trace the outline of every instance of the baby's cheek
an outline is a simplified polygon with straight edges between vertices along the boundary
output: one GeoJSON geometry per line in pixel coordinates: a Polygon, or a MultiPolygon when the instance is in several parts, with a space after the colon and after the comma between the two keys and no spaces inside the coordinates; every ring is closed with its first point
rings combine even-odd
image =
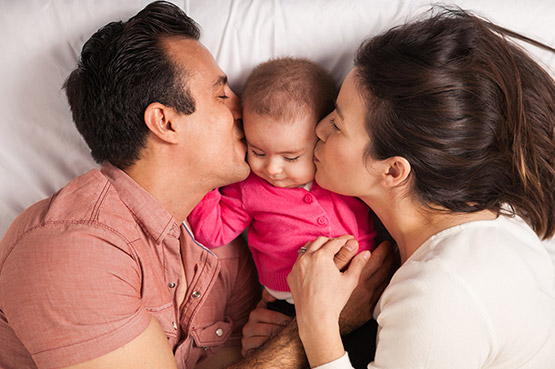
{"type": "Polygon", "coordinates": [[[260,177],[262,173],[263,175],[262,166],[259,161],[260,160],[252,160],[252,161],[247,159],[248,162],[252,172],[260,177]]]}

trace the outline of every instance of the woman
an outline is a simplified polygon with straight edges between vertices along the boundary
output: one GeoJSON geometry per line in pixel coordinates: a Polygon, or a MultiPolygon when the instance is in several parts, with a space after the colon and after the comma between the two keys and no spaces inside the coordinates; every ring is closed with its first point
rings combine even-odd
{"type": "MultiPolygon", "coordinates": [[[[346,77],[337,100],[337,109],[317,125],[319,141],[315,149],[316,179],[323,188],[363,199],[377,214],[398,244],[402,264],[377,304],[374,315],[379,325],[378,344],[373,368],[552,368],[555,362],[555,270],[547,248],[540,240],[553,237],[555,226],[555,86],[553,79],[518,47],[506,40],[504,36],[522,37],[462,11],[445,11],[426,20],[395,28],[364,43],[358,51],[354,68],[346,77]]],[[[351,368],[339,337],[338,318],[369,255],[367,251],[354,258],[346,271],[339,272],[332,261],[334,253],[351,240],[320,238],[303,249],[288,279],[296,304],[299,333],[312,368],[351,368]]]]}

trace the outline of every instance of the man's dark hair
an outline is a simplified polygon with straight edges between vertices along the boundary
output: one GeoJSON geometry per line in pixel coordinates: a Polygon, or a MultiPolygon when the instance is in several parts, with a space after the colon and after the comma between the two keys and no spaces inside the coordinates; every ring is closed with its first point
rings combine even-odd
{"type": "Polygon", "coordinates": [[[84,44],[78,66],[69,76],[64,86],[76,126],[90,148],[93,158],[99,163],[109,162],[121,169],[127,168],[140,158],[140,153],[146,142],[148,128],[144,121],[144,113],[147,106],[155,101],[172,108],[181,113],[190,114],[195,111],[195,102],[186,85],[184,73],[180,71],[165,50],[164,42],[173,38],[200,39],[200,30],[197,24],[178,7],[165,1],[157,1],[150,4],[126,22],[112,22],[101,28],[84,44]]]}

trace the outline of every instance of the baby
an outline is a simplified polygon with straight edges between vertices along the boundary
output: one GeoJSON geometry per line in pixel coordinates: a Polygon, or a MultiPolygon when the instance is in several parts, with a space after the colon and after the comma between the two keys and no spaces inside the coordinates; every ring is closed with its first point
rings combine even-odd
{"type": "MultiPolygon", "coordinates": [[[[252,172],[246,180],[208,193],[187,218],[197,240],[209,248],[227,244],[248,227],[248,242],[258,271],[260,282],[275,299],[293,302],[286,279],[297,257],[297,250],[308,242],[320,236],[335,237],[346,234],[354,235],[359,244],[359,251],[374,249],[374,228],[370,209],[361,200],[333,193],[320,187],[314,180],[315,168],[313,161],[313,150],[316,143],[315,127],[319,120],[326,116],[333,108],[337,90],[331,77],[322,67],[306,59],[290,58],[279,58],[260,64],[247,79],[242,95],[243,107],[243,122],[247,148],[247,159],[252,172]]],[[[295,309],[287,304],[279,303],[274,309],[292,315],[295,309]]]]}

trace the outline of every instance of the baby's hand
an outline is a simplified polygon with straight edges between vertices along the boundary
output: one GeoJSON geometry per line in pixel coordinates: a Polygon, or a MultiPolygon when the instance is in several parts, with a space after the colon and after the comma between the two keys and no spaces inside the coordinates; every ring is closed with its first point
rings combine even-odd
{"type": "Polygon", "coordinates": [[[254,310],[250,313],[248,321],[243,328],[242,347],[242,355],[245,356],[250,352],[260,347],[269,339],[275,335],[287,325],[292,318],[279,312],[267,309],[267,303],[277,300],[264,289],[262,293],[262,298],[254,310]]]}

